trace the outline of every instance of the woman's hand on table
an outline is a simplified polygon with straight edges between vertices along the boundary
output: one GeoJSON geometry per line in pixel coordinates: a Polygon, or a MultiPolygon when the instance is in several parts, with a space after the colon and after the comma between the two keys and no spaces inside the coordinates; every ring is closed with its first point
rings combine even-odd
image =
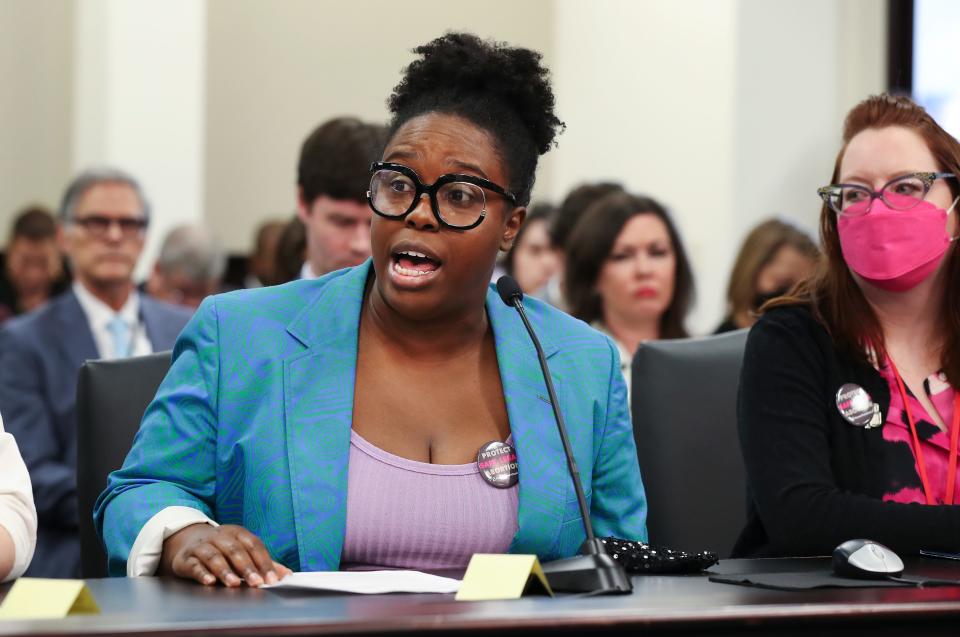
{"type": "Polygon", "coordinates": [[[228,587],[239,587],[243,582],[252,587],[276,583],[292,571],[273,560],[260,538],[241,526],[227,525],[216,527],[203,523],[188,526],[167,538],[164,542],[158,574],[171,574],[207,585],[213,585],[218,581],[228,587]]]}

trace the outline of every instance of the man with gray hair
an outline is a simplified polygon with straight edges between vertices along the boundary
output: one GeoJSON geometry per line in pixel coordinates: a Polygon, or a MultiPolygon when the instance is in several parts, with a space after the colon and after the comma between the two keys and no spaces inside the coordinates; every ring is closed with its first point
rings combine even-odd
{"type": "Polygon", "coordinates": [[[208,229],[200,225],[182,225],[171,230],[165,238],[153,270],[144,287],[145,291],[154,298],[195,310],[206,297],[218,292],[226,265],[226,255],[208,229]]]}
{"type": "Polygon", "coordinates": [[[15,436],[30,473],[39,520],[35,557],[26,574],[35,577],[79,577],[80,563],[78,516],[92,513],[78,510],[76,494],[76,389],[78,370],[86,359],[120,358],[170,349],[191,313],[138,293],[131,275],[143,249],[151,210],[141,187],[131,175],[117,169],[105,168],[84,171],[70,183],[61,202],[58,241],[71,264],[75,281],[71,289],[36,311],[7,322],[0,333],[0,407],[6,429],[15,436]]]}

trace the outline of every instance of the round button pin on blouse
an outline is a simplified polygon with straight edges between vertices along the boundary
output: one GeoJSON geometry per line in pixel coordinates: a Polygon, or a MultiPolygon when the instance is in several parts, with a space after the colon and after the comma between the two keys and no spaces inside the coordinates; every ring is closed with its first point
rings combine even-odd
{"type": "Polygon", "coordinates": [[[858,385],[852,383],[848,383],[841,386],[836,395],[836,404],[839,412],[846,421],[853,425],[864,427],[871,425],[876,410],[876,405],[867,391],[858,385]]]}
{"type": "Polygon", "coordinates": [[[519,474],[516,451],[511,445],[498,441],[491,441],[482,446],[477,455],[477,464],[481,475],[486,482],[492,486],[505,489],[512,487],[518,483],[519,474]]]}

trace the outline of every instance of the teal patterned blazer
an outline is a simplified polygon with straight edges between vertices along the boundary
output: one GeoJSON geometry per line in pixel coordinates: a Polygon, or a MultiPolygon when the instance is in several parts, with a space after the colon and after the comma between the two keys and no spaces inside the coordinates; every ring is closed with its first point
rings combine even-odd
{"type": "MultiPolygon", "coordinates": [[[[177,505],[196,508],[220,523],[241,525],[261,537],[274,559],[297,571],[337,570],[344,541],[348,463],[360,314],[370,260],[359,267],[337,271],[317,280],[218,295],[205,300],[174,346],[172,366],[147,411],[122,469],[113,472],[95,507],[94,519],[107,551],[110,574],[124,576],[128,554],[143,524],[164,508],[177,505]]],[[[596,534],[646,540],[646,503],[617,352],[611,341],[582,322],[532,298],[526,302],[529,317],[541,339],[590,504],[591,517],[596,534]]],[[[573,487],[534,348],[515,310],[504,305],[492,286],[485,298],[520,472],[518,530],[509,551],[536,554],[544,561],[574,555],[585,538],[573,487]]]]}

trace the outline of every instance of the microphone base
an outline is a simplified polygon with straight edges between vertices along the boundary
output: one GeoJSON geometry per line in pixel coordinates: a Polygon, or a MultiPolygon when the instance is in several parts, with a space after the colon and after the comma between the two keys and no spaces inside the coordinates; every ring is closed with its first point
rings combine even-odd
{"type": "MultiPolygon", "coordinates": [[[[542,564],[542,569],[553,591],[581,593],[589,593],[595,595],[618,594],[627,594],[633,591],[632,582],[623,568],[610,556],[600,549],[600,552],[591,551],[584,555],[579,555],[542,564]]],[[[583,548],[590,549],[586,543],[583,548]]],[[[599,541],[595,541],[599,547],[599,541]]]]}

